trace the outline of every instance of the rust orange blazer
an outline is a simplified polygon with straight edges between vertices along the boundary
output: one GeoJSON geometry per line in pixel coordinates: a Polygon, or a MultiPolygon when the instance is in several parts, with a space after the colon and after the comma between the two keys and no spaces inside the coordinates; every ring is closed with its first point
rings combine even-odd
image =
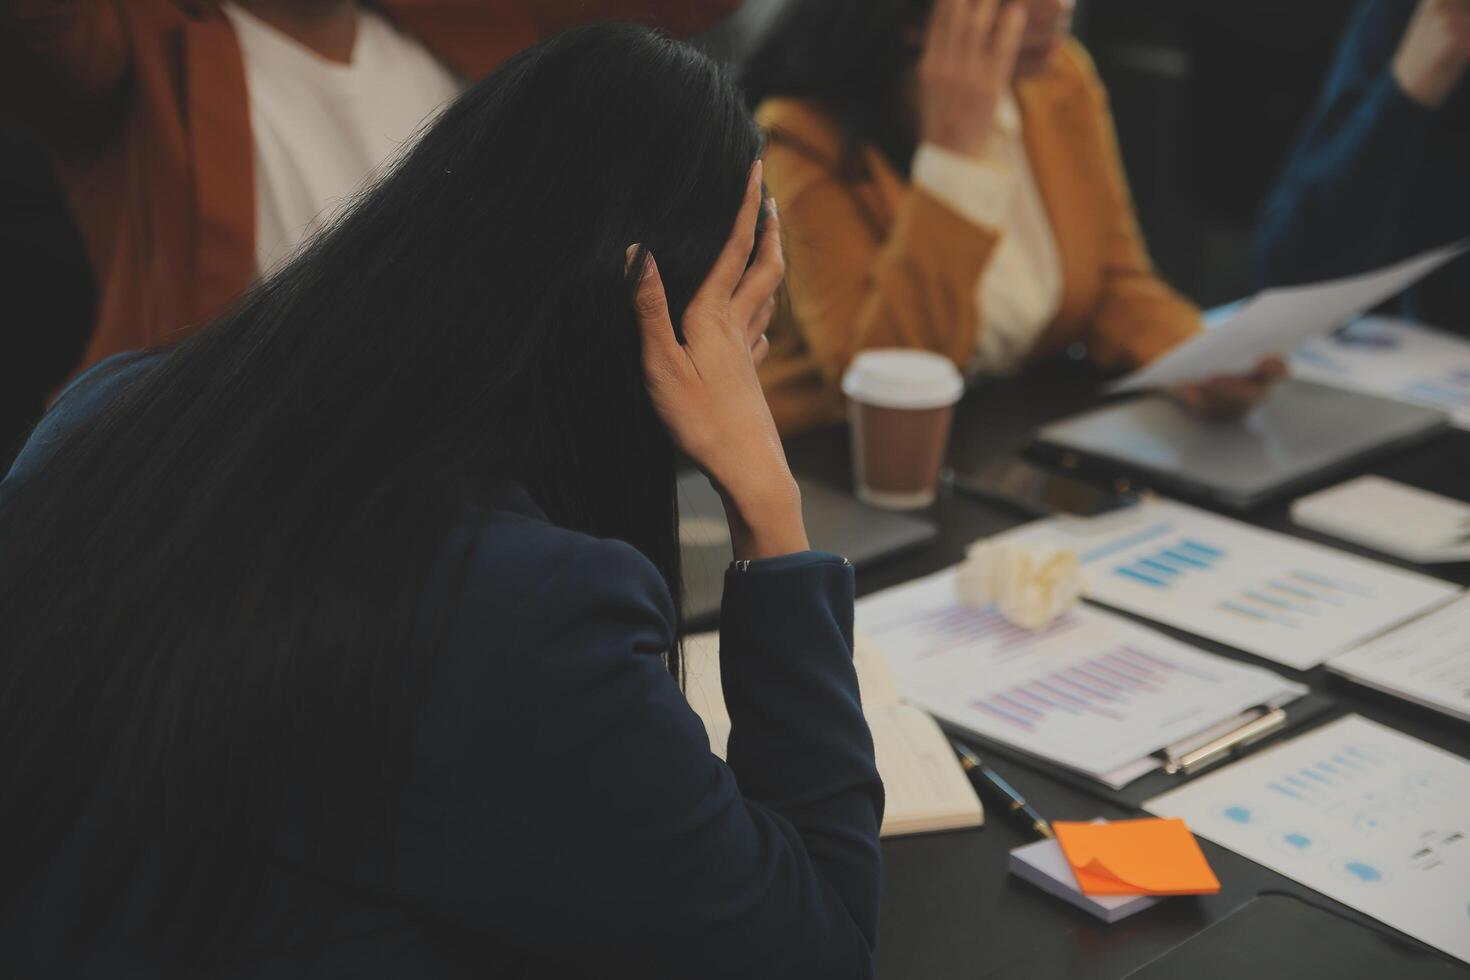
{"type": "MultiPolygon", "coordinates": [[[[841,164],[844,140],[832,118],[808,102],[772,98],[758,109],[758,118],[768,136],[764,178],[780,209],[788,264],[789,308],[771,325],[770,353],[760,373],[779,428],[786,434],[837,419],[841,413],[840,378],[851,358],[862,349],[895,346],[935,350],[965,367],[984,328],[975,301],[977,283],[1001,233],[970,221],[923,189],[911,187],[875,147],[861,147],[862,177],[852,178],[841,164]]],[[[1117,148],[1106,94],[1084,50],[1070,41],[1058,53],[1046,73],[1016,85],[1027,154],[1056,239],[1062,274],[1060,309],[1029,356],[1033,362],[1083,340],[1099,363],[1118,367],[1146,362],[1201,328],[1198,308],[1172,291],[1154,271],[1140,233],[1117,148]]]]}
{"type": "MultiPolygon", "coordinates": [[[[253,151],[243,59],[229,23],[213,0],[0,0],[0,104],[40,129],[48,140],[90,254],[99,287],[98,321],[83,360],[83,367],[117,352],[170,341],[225,308],[255,277],[253,151]]],[[[660,25],[676,33],[694,33],[740,6],[738,0],[381,0],[377,8],[467,79],[478,79],[520,48],[581,21],[629,18],[660,25]]]]}

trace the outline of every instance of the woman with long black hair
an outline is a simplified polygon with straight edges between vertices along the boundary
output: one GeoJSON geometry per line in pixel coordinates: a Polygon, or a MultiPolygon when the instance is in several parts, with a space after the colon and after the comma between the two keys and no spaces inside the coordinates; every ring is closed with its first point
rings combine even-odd
{"type": "Polygon", "coordinates": [[[872,972],[882,796],[851,662],[852,572],[843,559],[808,551],[797,495],[755,374],[782,269],[774,209],[761,203],[759,135],[734,88],[704,56],[633,26],[601,26],[570,32],[519,55],[448,108],[398,164],[304,253],[216,323],[174,349],[107,361],[74,384],[40,425],[0,492],[0,971],[35,977],[862,977],[872,972]],[[678,690],[675,452],[700,464],[724,495],[739,559],[727,575],[720,651],[733,726],[726,767],[678,690]]]}

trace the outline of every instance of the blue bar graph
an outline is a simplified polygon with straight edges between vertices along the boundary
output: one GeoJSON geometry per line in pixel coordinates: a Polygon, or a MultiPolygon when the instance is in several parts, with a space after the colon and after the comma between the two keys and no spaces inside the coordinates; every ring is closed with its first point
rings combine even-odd
{"type": "Polygon", "coordinates": [[[1223,550],[1193,539],[1180,539],[1149,554],[1137,558],[1128,564],[1114,566],[1112,573],[1133,582],[1167,590],[1180,576],[1208,571],[1226,555],[1223,550]]]}

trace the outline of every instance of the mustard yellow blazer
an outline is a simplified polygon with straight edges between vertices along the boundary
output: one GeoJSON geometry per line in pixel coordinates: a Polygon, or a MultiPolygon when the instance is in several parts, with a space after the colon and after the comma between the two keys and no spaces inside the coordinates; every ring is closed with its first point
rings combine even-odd
{"type": "MultiPolygon", "coordinates": [[[[787,434],[838,419],[841,414],[840,377],[856,352],[877,347],[921,348],[946,355],[963,368],[975,350],[982,324],[975,300],[977,284],[1001,233],[970,221],[922,188],[911,187],[875,146],[861,147],[862,175],[854,177],[841,166],[843,137],[834,119],[809,102],[780,98],[762,103],[756,116],[770,139],[765,155],[765,180],[780,209],[788,266],[789,308],[777,317],[768,334],[772,348],[760,374],[778,426],[787,434]]],[[[1059,310],[1029,356],[1035,362],[1080,340],[1087,343],[1093,359],[1106,366],[1128,367],[1148,361],[1201,328],[1198,308],[1167,287],[1151,265],[1137,222],[1117,147],[1106,93],[1085,50],[1071,40],[1058,51],[1046,73],[1016,84],[1027,155],[1053,230],[1063,275],[1059,310]]]]}

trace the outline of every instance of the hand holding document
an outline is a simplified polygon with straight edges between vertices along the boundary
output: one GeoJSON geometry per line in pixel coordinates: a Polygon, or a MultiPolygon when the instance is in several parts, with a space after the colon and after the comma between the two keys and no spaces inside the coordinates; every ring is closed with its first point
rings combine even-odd
{"type": "Polygon", "coordinates": [[[1326,334],[1359,314],[1394,295],[1465,251],[1467,246],[1457,242],[1378,271],[1319,284],[1265,290],[1239,306],[1231,316],[1161,356],[1157,360],[1111,385],[1109,391],[1126,391],[1167,387],[1220,375],[1245,374],[1253,370],[1264,356],[1289,353],[1310,338],[1326,334]]]}

